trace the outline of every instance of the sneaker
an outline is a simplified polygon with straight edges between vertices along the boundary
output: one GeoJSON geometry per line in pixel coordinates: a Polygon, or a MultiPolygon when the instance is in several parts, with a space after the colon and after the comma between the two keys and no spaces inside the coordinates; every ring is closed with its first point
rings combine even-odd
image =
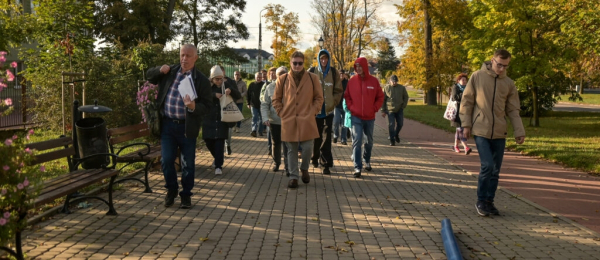
{"type": "Polygon", "coordinates": [[[395,142],[394,141],[390,141],[390,146],[395,146],[395,142]]]}
{"type": "Polygon", "coordinates": [[[167,207],[173,206],[175,198],[178,196],[178,190],[168,190],[167,194],[165,198],[165,202],[164,206],[167,207]]]}
{"type": "Polygon", "coordinates": [[[273,168],[274,173],[275,172],[279,171],[280,164],[279,166],[279,164],[275,164],[273,168]]]}
{"type": "Polygon", "coordinates": [[[337,143],[337,137],[334,137],[333,139],[333,143],[337,143]]]}
{"type": "Polygon", "coordinates": [[[188,209],[191,208],[191,197],[189,196],[181,196],[181,201],[180,208],[184,209],[188,209]]]}
{"type": "Polygon", "coordinates": [[[395,141],[396,143],[400,143],[400,139],[399,136],[395,136],[395,141]]]}
{"type": "Polygon", "coordinates": [[[341,144],[343,145],[347,145],[347,142],[346,141],[342,141],[341,144]]]}
{"type": "Polygon", "coordinates": [[[298,180],[296,179],[291,179],[288,183],[288,188],[297,188],[298,186],[298,180]]]}
{"type": "Polygon", "coordinates": [[[359,169],[355,169],[355,171],[353,175],[355,178],[361,178],[361,170],[359,169]]]}
{"type": "Polygon", "coordinates": [[[372,170],[372,168],[370,164],[371,163],[365,163],[365,168],[364,166],[365,170],[370,171],[372,170]]]}
{"type": "Polygon", "coordinates": [[[251,134],[252,137],[256,137],[257,136],[256,131],[252,131],[251,134]]]}
{"type": "Polygon", "coordinates": [[[217,168],[216,170],[215,168],[215,175],[221,175],[222,173],[222,169],[221,168],[217,168]]]}
{"type": "Polygon", "coordinates": [[[227,155],[231,155],[232,153],[231,146],[226,146],[226,149],[227,155]]]}
{"type": "Polygon", "coordinates": [[[331,170],[330,172],[329,167],[324,167],[323,172],[322,170],[322,174],[330,175],[331,174],[331,170]]]}
{"type": "Polygon", "coordinates": [[[467,147],[467,149],[465,151],[465,155],[469,155],[472,151],[473,150],[469,147],[467,147]]]}
{"type": "Polygon", "coordinates": [[[314,168],[318,168],[319,166],[319,165],[318,161],[314,160],[312,160],[311,163],[314,168]]]}
{"type": "Polygon", "coordinates": [[[487,208],[490,214],[496,215],[500,215],[500,214],[499,210],[495,207],[493,202],[488,201],[487,204],[487,208]]]}
{"type": "Polygon", "coordinates": [[[477,213],[481,216],[489,216],[490,212],[489,212],[487,207],[487,203],[483,201],[477,201],[476,206],[477,213]]]}
{"type": "Polygon", "coordinates": [[[461,152],[458,146],[454,146],[453,149],[454,152],[459,153],[461,152]]]}

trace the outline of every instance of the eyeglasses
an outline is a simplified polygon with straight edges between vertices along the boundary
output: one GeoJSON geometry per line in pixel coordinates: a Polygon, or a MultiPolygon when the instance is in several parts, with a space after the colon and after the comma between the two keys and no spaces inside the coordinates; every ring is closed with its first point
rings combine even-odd
{"type": "Polygon", "coordinates": [[[503,69],[501,68],[508,69],[509,67],[509,65],[505,65],[498,62],[493,58],[492,59],[496,64],[499,69],[503,69]]]}
{"type": "Polygon", "coordinates": [[[303,62],[293,62],[291,63],[295,66],[302,66],[303,64],[303,62]]]}
{"type": "Polygon", "coordinates": [[[213,78],[213,80],[220,81],[221,81],[225,78],[215,78],[217,77],[213,78]]]}

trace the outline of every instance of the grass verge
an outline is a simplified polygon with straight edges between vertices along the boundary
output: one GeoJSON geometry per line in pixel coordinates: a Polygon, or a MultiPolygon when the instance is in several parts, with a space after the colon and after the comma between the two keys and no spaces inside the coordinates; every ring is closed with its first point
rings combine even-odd
{"type": "MultiPolygon", "coordinates": [[[[507,140],[507,148],[527,155],[536,156],[593,174],[600,174],[600,137],[597,132],[600,127],[600,113],[572,112],[551,112],[540,120],[541,127],[529,127],[529,118],[522,118],[527,135],[524,145],[516,145],[512,133],[512,126],[509,125],[509,136],[507,140]]],[[[453,133],[454,129],[447,120],[442,117],[445,107],[439,110],[437,106],[428,106],[411,102],[404,112],[405,117],[453,133]]]]}
{"type": "Polygon", "coordinates": [[[600,105],[600,94],[582,94],[581,96],[583,100],[581,101],[571,101],[568,99],[570,95],[562,95],[561,98],[560,102],[574,103],[577,104],[585,104],[600,105]]]}

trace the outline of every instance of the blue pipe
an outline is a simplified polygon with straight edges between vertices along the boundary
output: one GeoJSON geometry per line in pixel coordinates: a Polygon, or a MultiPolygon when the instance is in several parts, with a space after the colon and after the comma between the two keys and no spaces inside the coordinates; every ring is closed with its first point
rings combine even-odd
{"type": "Polygon", "coordinates": [[[463,260],[462,256],[454,235],[450,219],[446,218],[441,221],[441,228],[442,226],[441,234],[446,254],[448,260],[463,260]]]}

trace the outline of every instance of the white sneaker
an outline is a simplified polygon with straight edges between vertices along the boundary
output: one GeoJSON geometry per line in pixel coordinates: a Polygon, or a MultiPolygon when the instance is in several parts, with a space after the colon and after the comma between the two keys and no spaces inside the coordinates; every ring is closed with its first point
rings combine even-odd
{"type": "Polygon", "coordinates": [[[215,175],[221,175],[222,173],[222,169],[218,168],[215,170],[215,175]]]}

